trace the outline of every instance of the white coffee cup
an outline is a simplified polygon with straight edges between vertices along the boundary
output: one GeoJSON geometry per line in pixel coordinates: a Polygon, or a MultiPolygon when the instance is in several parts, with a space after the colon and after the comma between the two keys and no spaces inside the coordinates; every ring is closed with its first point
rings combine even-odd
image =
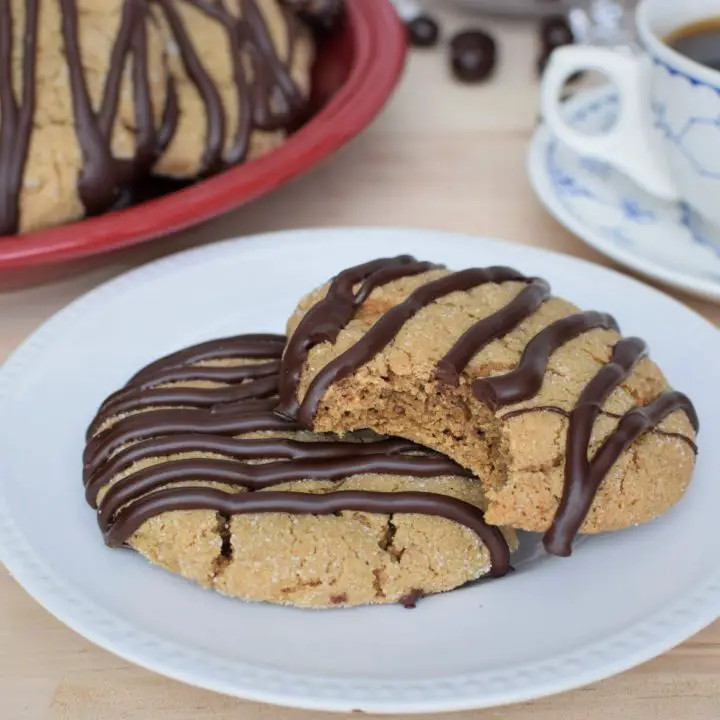
{"type": "Polygon", "coordinates": [[[720,226],[720,73],[688,58],[668,46],[663,40],[679,29],[699,21],[720,17],[720,0],[642,0],[637,11],[636,20],[639,40],[644,52],[639,55],[628,50],[573,46],[561,48],[554,52],[543,77],[541,99],[543,117],[553,133],[562,141],[582,155],[606,161],[625,173],[651,193],[666,200],[685,201],[708,220],[720,226]],[[606,75],[617,88],[620,98],[619,118],[616,124],[609,132],[599,135],[586,135],[570,127],[564,119],[560,99],[563,86],[570,76],[582,70],[596,70],[606,75]]]}

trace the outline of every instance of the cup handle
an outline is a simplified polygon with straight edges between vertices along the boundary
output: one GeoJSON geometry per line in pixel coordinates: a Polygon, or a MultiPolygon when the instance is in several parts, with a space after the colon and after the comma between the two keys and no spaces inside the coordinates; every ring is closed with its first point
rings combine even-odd
{"type": "Polygon", "coordinates": [[[649,119],[646,109],[650,68],[649,60],[616,50],[590,47],[568,46],[554,50],[543,77],[541,91],[541,105],[543,117],[553,134],[574,150],[584,155],[606,161],[625,173],[654,195],[667,200],[679,200],[679,194],[663,156],[653,145],[649,119]],[[618,90],[620,101],[619,117],[615,126],[606,133],[599,135],[585,135],[569,126],[562,115],[560,99],[563,86],[573,74],[586,70],[596,70],[608,76],[618,90]]]}

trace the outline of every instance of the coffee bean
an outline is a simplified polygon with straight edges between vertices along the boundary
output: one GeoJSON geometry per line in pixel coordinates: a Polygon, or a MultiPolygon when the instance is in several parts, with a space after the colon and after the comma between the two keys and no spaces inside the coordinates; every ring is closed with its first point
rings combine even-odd
{"type": "Polygon", "coordinates": [[[540,26],[540,35],[543,46],[547,49],[553,49],[565,45],[571,44],[574,40],[572,31],[565,17],[561,15],[555,15],[542,19],[540,26]]]}
{"type": "Polygon", "coordinates": [[[435,46],[439,40],[440,30],[438,23],[431,17],[427,15],[420,15],[407,23],[408,38],[411,45],[415,47],[424,48],[435,46]]]}
{"type": "Polygon", "coordinates": [[[537,62],[537,69],[539,76],[543,73],[550,56],[555,49],[562,46],[572,44],[574,40],[570,26],[564,16],[560,15],[554,15],[543,19],[540,25],[540,53],[537,62]]]}
{"type": "Polygon", "coordinates": [[[452,38],[450,46],[451,52],[451,66],[456,79],[466,83],[476,83],[486,80],[493,72],[496,62],[496,43],[492,36],[481,30],[467,30],[457,34],[452,38]]]}
{"type": "Polygon", "coordinates": [[[334,31],[344,20],[344,0],[283,0],[284,4],[296,12],[313,29],[322,34],[334,31]]]}

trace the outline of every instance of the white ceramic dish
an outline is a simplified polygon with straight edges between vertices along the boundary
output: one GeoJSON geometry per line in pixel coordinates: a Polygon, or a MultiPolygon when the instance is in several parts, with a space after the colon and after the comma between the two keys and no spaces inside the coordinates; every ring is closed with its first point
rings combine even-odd
{"type": "MultiPolygon", "coordinates": [[[[558,141],[542,123],[534,135],[528,154],[528,172],[535,192],[551,214],[561,223],[592,247],[621,264],[649,277],[703,298],[720,301],[720,230],[706,223],[684,203],[667,202],[650,195],[619,171],[601,162],[583,157],[558,141]]],[[[615,90],[605,87],[580,92],[566,103],[566,117],[573,126],[591,133],[606,129],[614,123],[618,108],[615,90]]]]}
{"type": "Polygon", "coordinates": [[[497,241],[413,230],[340,229],[290,232],[211,245],[159,261],[112,281],[73,303],[34,334],[0,370],[0,557],[20,583],[54,615],[93,642],[133,662],[188,683],[255,700],[316,709],[377,712],[431,712],[498,705],[555,693],[622,671],[676,645],[715,619],[720,611],[720,534],[714,531],[719,495],[720,444],[710,441],[720,433],[720,336],[714,327],[672,299],[623,275],[561,255],[497,241]],[[695,399],[702,423],[697,477],[681,505],[654,524],[582,542],[571,559],[536,557],[502,580],[487,582],[423,601],[414,612],[397,606],[313,612],[242,603],[213,594],[147,564],[138,554],[104,548],[92,511],[85,505],[80,476],[84,429],[101,400],[141,366],[157,356],[198,341],[227,334],[280,329],[299,296],[348,264],[401,251],[444,262],[454,268],[502,263],[551,280],[557,292],[585,306],[615,313],[626,333],[644,335],[672,382],[695,399]]]}

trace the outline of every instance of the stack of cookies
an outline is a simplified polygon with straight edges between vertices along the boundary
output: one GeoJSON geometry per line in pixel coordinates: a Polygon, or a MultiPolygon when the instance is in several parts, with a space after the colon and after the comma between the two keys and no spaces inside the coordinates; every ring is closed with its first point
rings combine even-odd
{"type": "Polygon", "coordinates": [[[690,399],[670,387],[639,338],[622,338],[616,321],[604,312],[583,312],[552,294],[548,283],[501,266],[456,272],[402,255],[370,262],[344,271],[300,301],[284,336],[250,335],[209,342],[169,355],[142,370],[104,403],[89,429],[84,461],[86,499],[96,509],[107,545],[132,547],[157,564],[222,593],[249,600],[317,607],[399,602],[412,606],[420,596],[451,590],[486,575],[497,579],[509,572],[518,529],[541,533],[548,553],[568,557],[577,534],[615,531],[654,519],[679,501],[689,484],[695,463],[698,421],[690,399]]]}
{"type": "Polygon", "coordinates": [[[306,118],[315,43],[305,19],[335,17],[340,0],[327,0],[323,5],[297,0],[7,0],[0,4],[0,235],[29,231],[108,211],[132,201],[134,188],[151,175],[186,180],[205,177],[274,149],[306,118]]]}

